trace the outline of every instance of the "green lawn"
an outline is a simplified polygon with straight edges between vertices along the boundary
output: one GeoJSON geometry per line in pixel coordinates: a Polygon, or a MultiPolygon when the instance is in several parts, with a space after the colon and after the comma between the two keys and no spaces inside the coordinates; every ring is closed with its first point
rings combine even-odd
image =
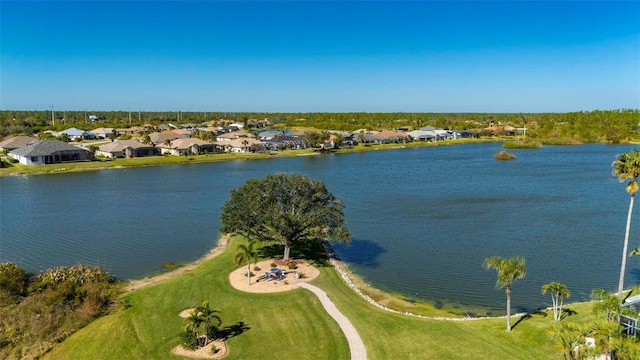
{"type": "MultiPolygon", "coordinates": [[[[135,291],[125,295],[127,307],[99,319],[70,337],[48,354],[46,359],[171,359],[170,349],[179,343],[178,335],[186,325],[186,321],[178,316],[179,312],[209,299],[212,308],[221,310],[222,327],[245,328],[228,340],[229,353],[225,359],[349,359],[349,351],[346,339],[335,322],[329,317],[315,296],[311,292],[301,289],[277,294],[250,294],[237,291],[228,285],[228,274],[237,267],[231,262],[238,240],[234,240],[226,251],[217,257],[204,263],[196,270],[155,286],[135,291]]],[[[313,283],[326,291],[333,302],[353,323],[365,343],[369,359],[461,359],[561,359],[560,351],[554,348],[547,334],[552,325],[552,316],[535,315],[518,323],[512,333],[505,332],[505,319],[494,319],[458,322],[426,319],[390,313],[372,306],[345,285],[335,270],[330,267],[320,267],[321,274],[313,283]]],[[[578,313],[571,321],[591,321],[588,304],[576,304],[569,307],[578,313]]]]}

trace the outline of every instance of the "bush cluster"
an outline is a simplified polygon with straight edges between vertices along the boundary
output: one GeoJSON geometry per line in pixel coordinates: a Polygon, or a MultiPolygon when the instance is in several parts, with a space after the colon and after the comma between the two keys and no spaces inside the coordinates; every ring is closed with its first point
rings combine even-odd
{"type": "Polygon", "coordinates": [[[23,268],[11,263],[2,263],[0,267],[0,358],[38,358],[48,351],[51,347],[87,324],[96,317],[105,313],[114,302],[119,292],[114,276],[97,267],[78,265],[70,267],[56,267],[37,274],[29,274],[23,268]]]}

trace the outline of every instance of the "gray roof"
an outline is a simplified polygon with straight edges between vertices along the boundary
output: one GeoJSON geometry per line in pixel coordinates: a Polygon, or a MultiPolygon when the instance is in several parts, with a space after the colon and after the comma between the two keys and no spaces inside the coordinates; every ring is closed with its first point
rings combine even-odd
{"type": "Polygon", "coordinates": [[[29,136],[17,136],[5,140],[0,142],[0,149],[8,149],[10,150],[19,148],[28,144],[33,141],[37,140],[37,138],[29,136]]]}
{"type": "Polygon", "coordinates": [[[296,144],[305,144],[306,140],[300,137],[284,135],[284,136],[281,135],[268,140],[263,140],[264,143],[281,143],[290,142],[296,144]]]}
{"type": "Polygon", "coordinates": [[[51,155],[60,152],[88,152],[87,150],[79,148],[58,140],[37,140],[27,145],[14,150],[9,153],[25,157],[51,155]]]}

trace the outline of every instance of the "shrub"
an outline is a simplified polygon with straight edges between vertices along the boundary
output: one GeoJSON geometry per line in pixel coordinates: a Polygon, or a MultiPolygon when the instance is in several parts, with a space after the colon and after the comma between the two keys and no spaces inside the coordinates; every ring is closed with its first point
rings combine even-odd
{"type": "Polygon", "coordinates": [[[497,160],[510,160],[515,159],[517,158],[515,154],[509,153],[505,151],[500,151],[494,155],[494,158],[497,160]]]}
{"type": "Polygon", "coordinates": [[[24,269],[12,263],[0,263],[0,290],[4,290],[12,296],[16,297],[25,295],[26,293],[29,276],[24,269]]]}
{"type": "Polygon", "coordinates": [[[198,338],[194,332],[189,330],[184,330],[184,331],[180,336],[181,341],[181,345],[185,348],[191,350],[195,350],[198,346],[198,338]]]}
{"type": "Polygon", "coordinates": [[[507,142],[503,143],[503,148],[508,149],[529,149],[542,148],[542,144],[538,142],[534,141],[519,142],[509,141],[511,142],[507,142]]]}
{"type": "Polygon", "coordinates": [[[255,265],[253,270],[255,271],[259,271],[262,269],[260,267],[256,266],[255,265]]]}
{"type": "Polygon", "coordinates": [[[291,269],[297,269],[297,265],[295,261],[293,260],[289,260],[287,263],[288,268],[291,269]]]}
{"type": "Polygon", "coordinates": [[[271,262],[270,266],[273,268],[276,268],[277,266],[278,265],[274,262],[271,262]]]}

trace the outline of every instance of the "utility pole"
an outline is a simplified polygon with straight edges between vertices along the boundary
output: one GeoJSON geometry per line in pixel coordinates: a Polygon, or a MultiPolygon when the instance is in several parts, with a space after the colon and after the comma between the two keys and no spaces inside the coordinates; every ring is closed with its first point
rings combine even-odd
{"type": "Polygon", "coordinates": [[[84,122],[86,123],[87,122],[87,118],[86,109],[84,111],[84,122]]]}
{"type": "Polygon", "coordinates": [[[53,104],[50,106],[51,110],[52,126],[55,126],[54,109],[54,106],[53,104]]]}
{"type": "Polygon", "coordinates": [[[131,125],[131,112],[129,109],[129,122],[131,125]]]}
{"type": "Polygon", "coordinates": [[[141,114],[139,109],[138,113],[139,117],[139,121],[141,124],[141,114]]]}

